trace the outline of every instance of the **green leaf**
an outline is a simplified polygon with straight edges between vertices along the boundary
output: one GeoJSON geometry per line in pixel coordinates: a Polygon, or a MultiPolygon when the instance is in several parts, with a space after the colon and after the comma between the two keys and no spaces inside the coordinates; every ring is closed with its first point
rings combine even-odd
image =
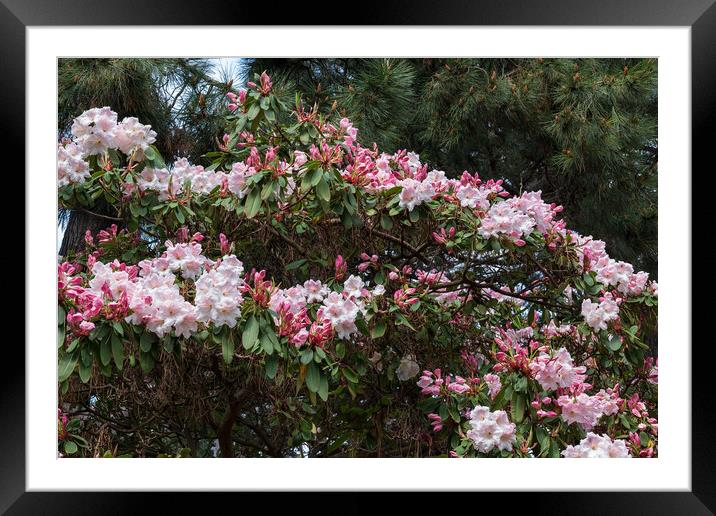
{"type": "Polygon", "coordinates": [[[380,270],[375,274],[374,278],[374,282],[379,285],[380,285],[384,284],[385,280],[384,274],[382,270],[380,270]]]}
{"type": "Polygon", "coordinates": [[[387,326],[385,321],[383,320],[379,320],[371,331],[371,337],[372,339],[376,339],[381,337],[385,334],[386,328],[387,326]]]}
{"type": "Polygon", "coordinates": [[[359,382],[359,378],[357,374],[351,369],[347,367],[346,367],[342,369],[343,376],[350,382],[356,384],[359,382]]]}
{"type": "Polygon", "coordinates": [[[321,375],[319,367],[314,362],[310,362],[307,367],[307,370],[305,380],[307,388],[313,393],[317,392],[320,386],[321,379],[321,375]]]}
{"type": "Polygon", "coordinates": [[[513,422],[520,423],[523,419],[526,405],[524,396],[515,391],[512,398],[512,404],[511,413],[513,422]]]}
{"type": "Polygon", "coordinates": [[[229,332],[225,332],[222,338],[222,349],[223,359],[226,364],[230,364],[233,359],[235,348],[235,344],[233,340],[230,336],[229,332]]]}
{"type": "Polygon", "coordinates": [[[154,161],[157,157],[157,153],[155,149],[150,146],[151,147],[149,147],[143,151],[145,158],[150,161],[154,161]]]}
{"type": "Polygon", "coordinates": [[[382,213],[381,217],[380,222],[382,228],[386,230],[390,230],[393,226],[393,222],[391,218],[387,215],[382,213]]]}
{"type": "Polygon", "coordinates": [[[92,364],[86,365],[82,363],[80,363],[79,369],[79,373],[80,379],[83,383],[87,383],[89,380],[91,376],[92,370],[92,364]]]}
{"type": "Polygon", "coordinates": [[[321,376],[318,390],[318,394],[321,399],[325,402],[328,398],[328,390],[329,390],[327,378],[325,376],[321,376]]]}
{"type": "Polygon", "coordinates": [[[172,353],[174,349],[174,345],[175,343],[171,336],[171,334],[168,334],[164,337],[163,342],[163,349],[168,353],[172,353]]]}
{"type": "Polygon", "coordinates": [[[71,455],[77,452],[78,448],[76,444],[72,441],[66,441],[64,444],[64,450],[67,455],[71,455]]]}
{"type": "Polygon", "coordinates": [[[541,427],[537,427],[535,434],[538,442],[540,446],[541,453],[549,450],[550,444],[550,437],[548,432],[541,427]]]}
{"type": "Polygon", "coordinates": [[[275,189],[276,185],[276,181],[266,181],[261,190],[260,197],[262,201],[267,200],[273,193],[275,189]]]}
{"type": "Polygon", "coordinates": [[[65,323],[66,316],[66,312],[64,308],[62,306],[58,305],[58,326],[63,326],[65,323]]]}
{"type": "Polygon", "coordinates": [[[319,183],[323,178],[323,171],[319,168],[313,168],[306,173],[302,182],[302,189],[309,189],[304,187],[304,182],[306,183],[305,186],[310,187],[314,187],[319,184],[319,183]]]}
{"type": "Polygon", "coordinates": [[[301,352],[300,357],[300,362],[305,365],[308,364],[313,361],[314,355],[313,350],[311,349],[306,349],[301,352]]]}
{"type": "Polygon", "coordinates": [[[266,354],[270,355],[273,353],[274,347],[268,333],[262,332],[260,340],[261,342],[261,347],[266,354]]]}
{"type": "Polygon", "coordinates": [[[66,350],[67,353],[70,353],[74,351],[78,346],[80,342],[80,338],[78,337],[73,340],[66,350]]]}
{"type": "Polygon", "coordinates": [[[139,218],[141,215],[141,210],[139,206],[135,203],[131,203],[129,206],[130,211],[131,215],[135,218],[139,218]]]}
{"type": "Polygon", "coordinates": [[[406,326],[415,331],[415,329],[405,316],[397,312],[396,317],[396,324],[406,326]]]}
{"type": "Polygon", "coordinates": [[[322,177],[319,181],[316,186],[316,193],[319,198],[327,202],[330,202],[331,194],[330,189],[324,177],[322,177]]]}
{"type": "Polygon", "coordinates": [[[117,334],[112,334],[111,343],[111,349],[113,358],[116,365],[119,370],[122,370],[123,366],[124,356],[124,349],[123,344],[120,338],[117,334]]]}
{"type": "Polygon", "coordinates": [[[122,325],[121,322],[117,321],[113,321],[112,325],[115,332],[119,334],[120,336],[124,336],[124,330],[122,325]]]}
{"type": "Polygon", "coordinates": [[[140,352],[139,358],[141,369],[142,367],[143,372],[148,373],[153,369],[155,361],[151,353],[144,353],[140,352]]]}
{"type": "Polygon", "coordinates": [[[66,333],[66,328],[65,324],[62,324],[62,325],[58,327],[57,340],[57,347],[59,348],[64,344],[66,333]]]}
{"type": "Polygon", "coordinates": [[[266,359],[265,366],[265,371],[266,375],[269,379],[273,379],[275,377],[278,367],[278,359],[276,355],[272,355],[266,359]]]}
{"type": "Polygon", "coordinates": [[[552,458],[559,458],[560,456],[560,448],[558,443],[556,440],[552,440],[549,453],[549,457],[552,458]]]}
{"type": "Polygon", "coordinates": [[[441,403],[439,410],[438,409],[438,414],[444,422],[448,419],[449,415],[448,405],[443,403],[442,405],[441,403]]]}
{"type": "Polygon", "coordinates": [[[520,376],[514,383],[514,391],[519,392],[526,392],[528,382],[526,377],[522,376],[520,376]]]}
{"type": "Polygon", "coordinates": [[[235,135],[239,134],[244,128],[248,120],[247,117],[242,115],[237,121],[236,127],[234,131],[235,135]]]}
{"type": "Polygon", "coordinates": [[[342,223],[346,229],[351,229],[353,226],[353,218],[346,209],[345,209],[341,215],[341,221],[342,223]]]}
{"type": "Polygon", "coordinates": [[[451,404],[449,405],[448,406],[448,412],[450,416],[453,420],[454,422],[459,423],[460,421],[460,417],[459,412],[455,406],[451,404]]]}
{"type": "Polygon", "coordinates": [[[147,330],[140,336],[140,350],[146,353],[150,351],[154,342],[156,341],[156,336],[147,330]]]}
{"type": "Polygon", "coordinates": [[[104,367],[109,364],[112,358],[111,353],[111,349],[110,338],[106,338],[101,342],[100,349],[100,356],[101,363],[104,367]]]}
{"type": "Polygon", "coordinates": [[[260,189],[256,188],[253,188],[248,195],[246,201],[244,212],[247,218],[251,219],[257,214],[260,209],[262,201],[260,195],[260,189]]]}
{"type": "Polygon", "coordinates": [[[610,350],[614,352],[618,351],[620,349],[622,345],[622,341],[621,339],[618,335],[614,335],[607,341],[607,345],[610,350]]]}
{"type": "Polygon", "coordinates": [[[254,346],[258,338],[259,330],[259,325],[254,315],[251,315],[246,322],[243,332],[242,337],[242,343],[244,348],[248,350],[254,346]]]}
{"type": "Polygon", "coordinates": [[[307,263],[307,259],[299,259],[288,264],[285,268],[285,270],[292,270],[297,269],[306,263],[307,263]]]}
{"type": "Polygon", "coordinates": [[[58,368],[58,378],[59,382],[65,381],[72,373],[74,369],[77,364],[79,358],[77,354],[63,354],[59,361],[58,368]]]}
{"type": "Polygon", "coordinates": [[[264,97],[261,97],[259,105],[260,105],[261,109],[265,110],[269,108],[270,106],[270,97],[266,96],[262,96],[264,97]]]}
{"type": "Polygon", "coordinates": [[[247,115],[249,120],[254,120],[259,113],[260,111],[260,106],[258,103],[254,103],[249,109],[247,115]]]}

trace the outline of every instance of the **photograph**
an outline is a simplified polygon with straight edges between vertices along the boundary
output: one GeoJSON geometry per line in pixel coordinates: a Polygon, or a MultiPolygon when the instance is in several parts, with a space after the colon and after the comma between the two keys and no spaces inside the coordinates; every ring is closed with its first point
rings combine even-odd
{"type": "Polygon", "coordinates": [[[57,391],[42,394],[57,397],[57,458],[62,462],[83,458],[328,458],[565,459],[608,458],[659,459],[658,224],[660,57],[57,57],[56,168],[57,391]]]}

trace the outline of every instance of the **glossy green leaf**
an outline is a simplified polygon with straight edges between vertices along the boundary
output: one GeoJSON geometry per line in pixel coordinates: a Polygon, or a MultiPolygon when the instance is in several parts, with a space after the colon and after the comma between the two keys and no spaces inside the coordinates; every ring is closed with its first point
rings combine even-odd
{"type": "Polygon", "coordinates": [[[387,325],[386,324],[385,320],[381,320],[376,323],[376,324],[371,331],[371,338],[376,339],[382,337],[385,333],[387,325]]]}
{"type": "Polygon", "coordinates": [[[106,338],[101,342],[100,349],[100,358],[101,364],[105,366],[109,364],[112,358],[111,353],[111,347],[110,338],[106,338]]]}
{"type": "Polygon", "coordinates": [[[278,365],[278,358],[275,354],[266,359],[265,366],[264,365],[266,375],[269,379],[273,379],[277,373],[278,365]]]}
{"type": "Polygon", "coordinates": [[[123,367],[124,357],[124,349],[122,341],[120,337],[116,334],[112,334],[111,343],[111,348],[112,354],[115,364],[120,371],[123,367]]]}
{"type": "Polygon", "coordinates": [[[222,351],[223,359],[226,364],[230,364],[233,360],[235,349],[235,344],[233,339],[227,331],[222,338],[222,351]]]}
{"type": "Polygon", "coordinates": [[[331,195],[330,189],[324,177],[322,177],[319,181],[316,186],[316,193],[319,198],[327,202],[330,201],[331,195]]]}
{"type": "Polygon", "coordinates": [[[242,344],[244,348],[248,350],[254,346],[258,338],[259,330],[259,325],[254,315],[251,315],[247,320],[244,326],[242,337],[242,344]]]}
{"type": "Polygon", "coordinates": [[[59,360],[58,369],[58,378],[59,382],[65,381],[72,373],[74,369],[77,364],[79,356],[73,353],[71,354],[66,353],[61,356],[59,360]]]}
{"type": "Polygon", "coordinates": [[[262,203],[260,195],[260,189],[256,188],[253,188],[248,195],[246,201],[244,212],[247,218],[251,219],[259,212],[262,203]]]}
{"type": "Polygon", "coordinates": [[[314,362],[310,362],[307,366],[306,375],[305,380],[307,388],[313,393],[317,392],[320,386],[321,379],[321,375],[319,367],[314,362]]]}
{"type": "Polygon", "coordinates": [[[525,411],[526,403],[524,395],[517,392],[514,392],[512,399],[511,415],[514,423],[520,423],[523,419],[525,411]]]}

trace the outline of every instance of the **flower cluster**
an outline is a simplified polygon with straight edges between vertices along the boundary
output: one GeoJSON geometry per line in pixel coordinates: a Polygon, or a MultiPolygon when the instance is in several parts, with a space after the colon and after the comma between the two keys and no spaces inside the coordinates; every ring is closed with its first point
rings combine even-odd
{"type": "Polygon", "coordinates": [[[621,293],[628,296],[639,295],[647,291],[657,296],[657,286],[655,282],[648,282],[649,274],[642,271],[635,273],[632,265],[622,261],[616,261],[608,256],[606,249],[606,245],[603,241],[594,239],[590,236],[582,236],[570,231],[571,236],[577,243],[577,251],[585,271],[596,271],[596,279],[602,284],[615,287],[621,293]]]}
{"type": "Polygon", "coordinates": [[[488,390],[490,398],[494,399],[498,395],[502,388],[500,377],[494,374],[488,373],[483,377],[484,383],[488,386],[488,390]]]}
{"type": "Polygon", "coordinates": [[[355,321],[361,310],[361,304],[358,298],[351,296],[346,288],[343,294],[335,292],[331,292],[323,301],[320,311],[320,317],[329,321],[338,334],[339,338],[346,339],[350,337],[353,333],[357,332],[355,321]]]}
{"type": "Polygon", "coordinates": [[[58,187],[62,187],[71,184],[82,184],[89,176],[89,166],[85,158],[96,155],[104,155],[109,149],[117,149],[129,156],[133,156],[135,160],[143,159],[145,150],[156,141],[156,132],[151,130],[151,126],[139,123],[138,119],[133,117],[124,118],[121,122],[117,122],[117,114],[108,107],[89,109],[74,119],[71,129],[72,141],[64,145],[59,145],[57,152],[58,187]]]}
{"type": "Polygon", "coordinates": [[[91,320],[98,316],[103,305],[102,299],[90,290],[82,286],[82,278],[74,274],[78,271],[71,263],[63,263],[58,265],[58,288],[60,300],[72,305],[66,316],[66,320],[71,331],[77,335],[88,335],[96,326],[91,320]]]}
{"type": "Polygon", "coordinates": [[[573,458],[629,458],[631,456],[624,440],[618,439],[613,440],[607,435],[599,435],[589,432],[585,438],[580,441],[578,446],[569,445],[562,452],[562,457],[573,458]]]}
{"type": "Polygon", "coordinates": [[[84,182],[90,176],[89,165],[83,156],[80,147],[75,143],[69,143],[66,145],[58,145],[57,156],[58,187],[63,187],[71,184],[84,182]]]}
{"type": "Polygon", "coordinates": [[[533,376],[540,384],[545,391],[552,391],[561,388],[568,388],[575,384],[581,384],[587,377],[583,374],[587,371],[585,366],[575,366],[572,358],[566,348],[562,347],[552,355],[542,352],[530,362],[529,368],[533,376]]]}
{"type": "Polygon", "coordinates": [[[608,322],[615,320],[619,317],[619,306],[621,299],[615,296],[611,292],[607,292],[599,299],[599,303],[595,303],[589,299],[584,299],[581,308],[581,312],[584,317],[586,323],[595,330],[606,330],[608,322]]]}
{"type": "Polygon", "coordinates": [[[130,155],[137,150],[145,150],[156,141],[156,134],[149,125],[143,125],[134,117],[125,118],[118,123],[117,114],[108,107],[90,109],[84,112],[74,120],[71,129],[73,140],[79,148],[83,156],[100,155],[111,149],[118,149],[126,155],[130,155]]]}
{"type": "Polygon", "coordinates": [[[126,321],[145,326],[149,330],[161,337],[174,329],[178,335],[188,336],[189,332],[196,329],[194,306],[184,298],[175,282],[176,278],[170,269],[167,258],[142,261],[138,266],[139,273],[134,266],[127,272],[123,271],[121,265],[116,263],[108,266],[100,262],[95,263],[92,270],[93,277],[90,281],[90,288],[109,290],[112,294],[112,299],[116,301],[118,297],[126,297],[130,312],[126,317],[126,321]]]}
{"type": "Polygon", "coordinates": [[[95,261],[88,276],[88,287],[81,287],[81,277],[73,276],[75,269],[71,264],[63,263],[59,267],[60,296],[72,304],[66,318],[73,332],[79,335],[87,335],[95,326],[92,320],[100,315],[106,319],[124,319],[134,324],[141,325],[161,337],[173,330],[177,336],[188,337],[198,329],[197,323],[235,326],[240,314],[243,264],[231,254],[215,263],[202,255],[201,245],[195,241],[174,244],[170,241],[165,243],[167,250],[162,256],[130,266],[116,261],[106,264],[100,261],[95,261]],[[183,295],[175,271],[180,271],[184,279],[195,279],[195,305],[183,295]]]}
{"type": "Polygon", "coordinates": [[[329,287],[318,280],[308,280],[302,285],[298,285],[285,289],[277,289],[272,293],[269,306],[278,316],[275,320],[283,335],[289,336],[294,345],[301,346],[308,340],[315,344],[322,342],[334,331],[340,339],[348,339],[357,332],[356,320],[359,315],[365,312],[365,299],[374,295],[380,295],[384,289],[376,287],[372,292],[368,290],[360,277],[352,275],[344,281],[342,292],[331,291],[329,287]],[[317,304],[316,321],[311,322],[306,309],[309,304],[317,304]]]}
{"type": "Polygon", "coordinates": [[[204,167],[191,165],[186,158],[181,158],[175,162],[170,170],[166,169],[144,168],[137,180],[137,186],[141,192],[148,191],[154,191],[158,193],[159,199],[163,201],[174,198],[186,189],[194,192],[207,194],[221,184],[226,174],[205,170],[204,167]]]}
{"type": "Polygon", "coordinates": [[[562,408],[561,416],[563,420],[569,424],[575,423],[581,426],[586,430],[592,429],[603,415],[612,415],[618,412],[623,401],[618,397],[618,393],[610,388],[610,392],[602,390],[594,396],[590,396],[583,392],[576,395],[566,395],[560,396],[557,400],[557,404],[562,408]]]}
{"type": "Polygon", "coordinates": [[[516,439],[516,425],[510,422],[506,412],[502,410],[498,410],[493,412],[487,407],[477,405],[470,413],[470,425],[471,429],[467,432],[467,436],[471,439],[474,447],[479,451],[483,453],[487,453],[496,448],[500,450],[511,451],[516,439]]]}
{"type": "Polygon", "coordinates": [[[441,369],[436,369],[433,371],[424,370],[417,384],[421,389],[421,393],[425,395],[437,396],[448,393],[463,394],[471,390],[470,382],[461,376],[449,374],[443,375],[441,369]]]}
{"type": "Polygon", "coordinates": [[[197,311],[197,320],[204,323],[212,323],[219,327],[225,325],[232,328],[236,325],[241,316],[241,306],[243,299],[241,290],[244,284],[242,277],[243,265],[233,254],[223,258],[217,267],[204,272],[196,282],[195,302],[197,311]]]}

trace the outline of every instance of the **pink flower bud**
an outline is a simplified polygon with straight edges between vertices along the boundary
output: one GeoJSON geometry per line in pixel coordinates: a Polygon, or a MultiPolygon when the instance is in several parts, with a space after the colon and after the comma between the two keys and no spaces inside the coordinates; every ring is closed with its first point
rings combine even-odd
{"type": "Polygon", "coordinates": [[[344,278],[347,271],[347,265],[341,255],[337,255],[335,262],[335,280],[341,280],[344,278]]]}
{"type": "Polygon", "coordinates": [[[229,254],[230,249],[230,245],[226,236],[222,233],[220,233],[219,238],[220,239],[221,251],[222,254],[225,255],[229,254]]]}

